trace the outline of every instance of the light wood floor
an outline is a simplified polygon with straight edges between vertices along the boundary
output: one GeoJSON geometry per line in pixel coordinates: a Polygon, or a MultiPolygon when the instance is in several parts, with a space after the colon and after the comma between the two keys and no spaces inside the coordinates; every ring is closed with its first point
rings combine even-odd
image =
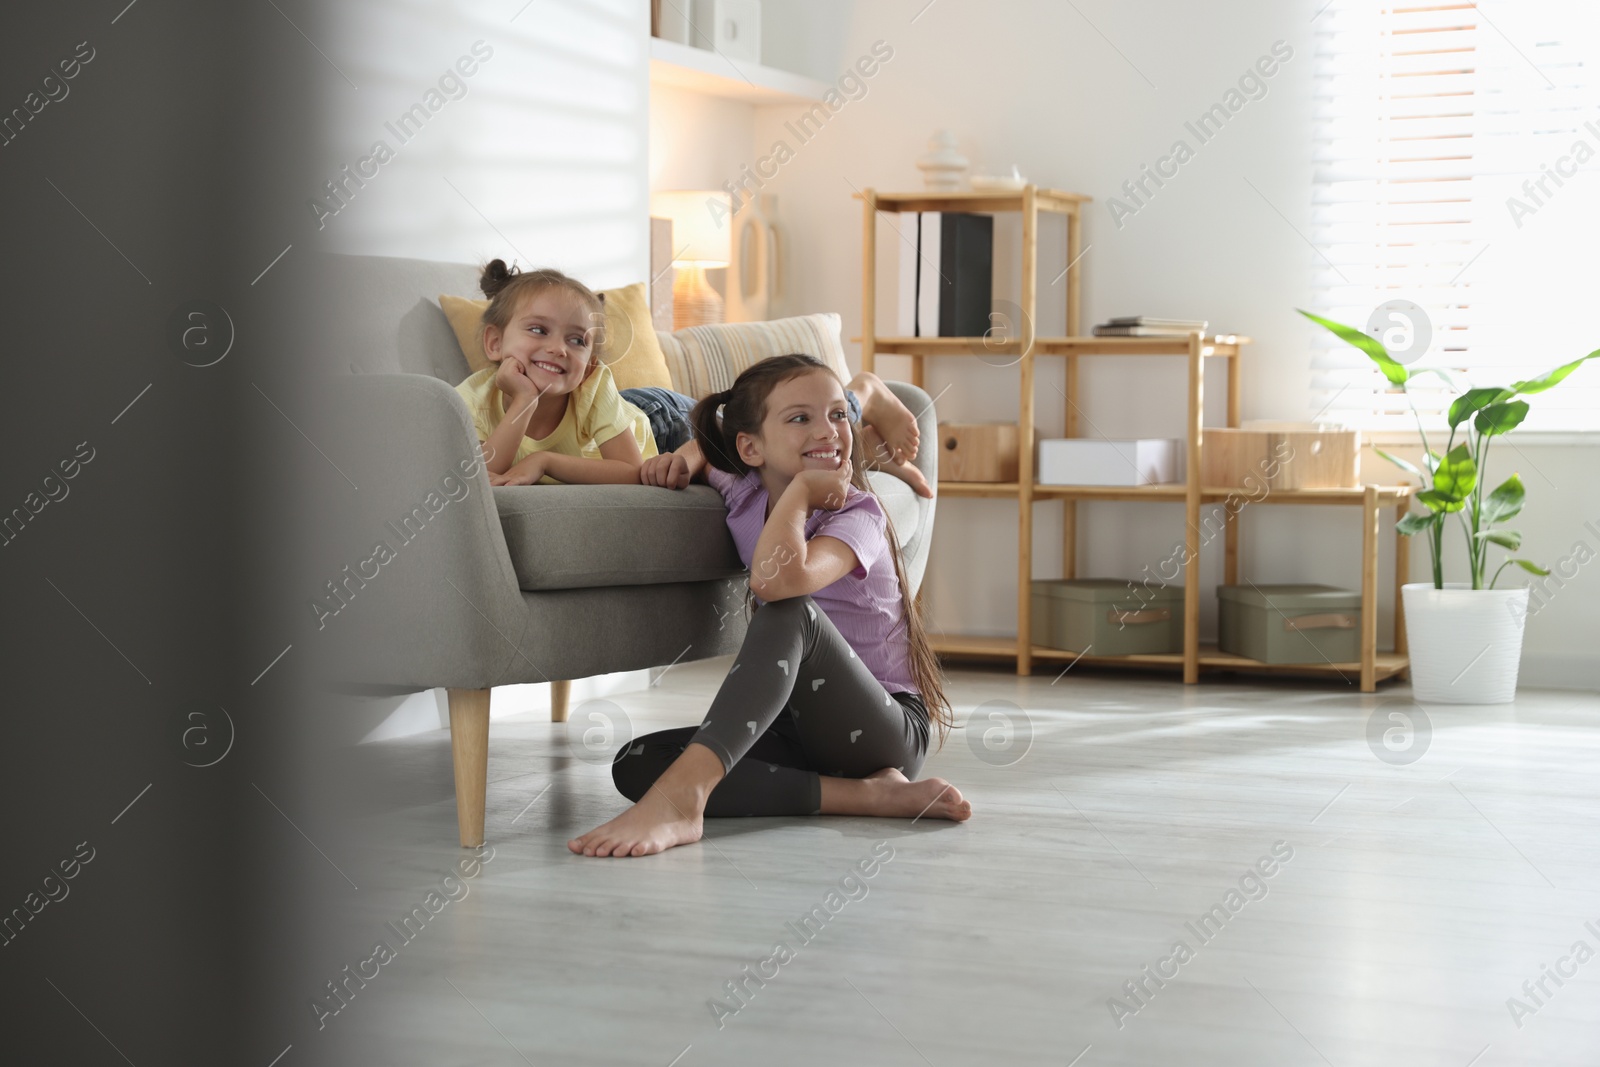
{"type": "MultiPolygon", "coordinates": [[[[924,770],[957,783],[977,809],[966,825],[843,818],[709,820],[705,842],[638,861],[575,858],[564,842],[624,808],[604,765],[572,758],[565,728],[539,721],[496,722],[491,737],[488,838],[495,851],[465,899],[450,904],[296,1056],[349,1064],[778,1065],[1199,1064],[1445,1067],[1600,1064],[1600,955],[1535,1004],[1521,990],[1581,940],[1600,954],[1600,695],[1529,690],[1510,708],[1429,708],[1429,748],[1409,766],[1381,761],[1366,741],[1369,715],[1412,710],[1404,686],[1368,696],[1323,684],[1214,680],[1188,688],[1167,677],[1073,672],[1058,680],[974,669],[951,672],[959,718],[986,701],[1013,701],[1031,722],[1032,749],[1009,767],[981,759],[958,730],[924,770]],[[807,944],[789,929],[881,841],[894,854],[807,944]],[[1282,840],[1294,853],[1205,943],[1189,928],[1282,840]],[[1193,955],[1118,1028],[1107,1003],[1143,974],[1181,939],[1193,955]],[[762,963],[781,939],[797,951],[719,1029],[707,1001],[736,1006],[723,985],[762,963]],[[1515,995],[1538,1009],[1515,1025],[1506,1001],[1515,995]]],[[[378,939],[458,861],[448,736],[443,732],[362,747],[354,764],[365,808],[352,814],[365,845],[345,859],[361,876],[324,940],[326,977],[367,956],[378,939]]],[[[730,661],[676,665],[653,689],[613,698],[639,732],[696,722],[730,661]]]]}

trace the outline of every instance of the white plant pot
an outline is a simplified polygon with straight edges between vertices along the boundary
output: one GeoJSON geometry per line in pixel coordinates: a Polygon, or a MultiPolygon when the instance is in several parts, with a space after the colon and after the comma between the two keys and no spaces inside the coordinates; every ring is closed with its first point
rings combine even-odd
{"type": "Polygon", "coordinates": [[[1528,588],[1474,590],[1464,583],[1446,583],[1445,589],[1437,589],[1430,583],[1405,584],[1402,589],[1414,700],[1422,703],[1495,704],[1511,703],[1515,695],[1529,596],[1528,588]]]}

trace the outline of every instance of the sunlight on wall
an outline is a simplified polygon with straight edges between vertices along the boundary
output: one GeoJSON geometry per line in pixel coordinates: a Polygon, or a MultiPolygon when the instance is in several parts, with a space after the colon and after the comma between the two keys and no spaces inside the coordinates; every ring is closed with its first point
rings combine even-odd
{"type": "Polygon", "coordinates": [[[322,120],[319,148],[340,199],[325,187],[307,190],[334,213],[321,217],[320,237],[329,251],[476,262],[496,255],[529,266],[556,266],[599,288],[641,280],[647,272],[648,6],[624,0],[509,0],[491,5],[390,0],[355,0],[330,15],[320,47],[358,89],[330,94],[336,105],[322,120]],[[344,176],[347,165],[361,184],[344,176]]]}

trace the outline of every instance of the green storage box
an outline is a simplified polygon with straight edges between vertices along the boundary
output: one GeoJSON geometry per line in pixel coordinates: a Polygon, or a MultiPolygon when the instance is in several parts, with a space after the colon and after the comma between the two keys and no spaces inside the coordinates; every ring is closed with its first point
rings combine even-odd
{"type": "Polygon", "coordinates": [[[1323,663],[1351,663],[1359,660],[1360,592],[1313,584],[1219,586],[1219,650],[1270,664],[1323,663]]]}
{"type": "Polygon", "coordinates": [[[1031,623],[1033,644],[1098,656],[1143,653],[1174,653],[1182,651],[1183,586],[1146,586],[1121,579],[1072,579],[1068,580],[1036,580],[1031,583],[1031,623]]]}

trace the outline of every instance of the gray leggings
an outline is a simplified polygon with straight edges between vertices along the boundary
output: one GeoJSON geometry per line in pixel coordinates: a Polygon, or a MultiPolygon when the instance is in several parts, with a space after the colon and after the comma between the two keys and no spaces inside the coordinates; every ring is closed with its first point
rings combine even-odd
{"type": "Polygon", "coordinates": [[[655,732],[636,739],[618,753],[613,762],[613,779],[621,794],[636,802],[692,741],[704,744],[720,757],[727,775],[710,792],[706,816],[817,815],[821,806],[821,776],[861,778],[886,767],[896,767],[915,781],[928,751],[929,717],[921,697],[913,693],[888,694],[810,595],[765,603],[754,612],[739,654],[700,725],[655,732]]]}

